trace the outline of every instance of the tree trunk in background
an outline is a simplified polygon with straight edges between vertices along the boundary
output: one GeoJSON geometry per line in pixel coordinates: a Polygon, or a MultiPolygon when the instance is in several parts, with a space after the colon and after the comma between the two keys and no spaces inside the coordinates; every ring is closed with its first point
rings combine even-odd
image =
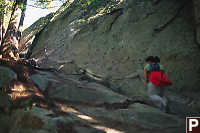
{"type": "MultiPolygon", "coordinates": [[[[3,7],[3,4],[0,10],[1,11],[0,14],[0,47],[3,39],[3,34],[4,30],[3,32],[4,28],[3,30],[4,21],[5,9],[5,7],[3,7]]],[[[5,0],[1,0],[3,1],[1,2],[6,4],[6,1],[5,0]]]]}
{"type": "MultiPolygon", "coordinates": [[[[0,19],[0,47],[2,46],[3,38],[5,34],[4,20],[5,15],[2,15],[0,19]]],[[[0,53],[1,53],[1,49],[0,48],[0,53]]]]}
{"type": "MultiPolygon", "coordinates": [[[[18,33],[20,37],[18,38],[21,39],[22,32],[23,30],[23,26],[25,15],[26,8],[24,8],[23,7],[22,12],[19,25],[18,29],[18,33]]],[[[23,0],[23,5],[26,5],[27,4],[27,0],[23,0]]],[[[20,40],[19,39],[19,41],[20,41],[20,40]]],[[[20,46],[19,45],[19,47],[20,47],[20,46]]]]}
{"type": "Polygon", "coordinates": [[[11,4],[11,0],[4,0],[6,5],[8,5],[10,6],[6,6],[4,9],[4,13],[2,21],[3,23],[3,38],[7,30],[9,22],[11,17],[12,11],[10,8],[12,8],[10,7],[14,5],[11,4]]]}
{"type": "Polygon", "coordinates": [[[23,10],[25,11],[25,10],[20,8],[20,5],[24,3],[26,3],[27,0],[17,0],[15,4],[14,5],[13,10],[11,16],[10,22],[9,23],[8,28],[5,35],[3,39],[3,42],[1,46],[2,57],[5,58],[12,60],[14,59],[15,60],[19,59],[18,51],[20,35],[19,29],[20,25],[20,20],[24,18],[24,15],[22,18],[23,10]]]}
{"type": "Polygon", "coordinates": [[[3,30],[2,32],[3,28],[2,30],[3,26],[2,27],[3,24],[1,20],[0,21],[0,45],[1,47],[2,38],[3,30]]]}
{"type": "Polygon", "coordinates": [[[196,37],[194,38],[196,38],[196,42],[200,45],[200,0],[193,0],[194,8],[195,22],[196,33],[196,37]]]}
{"type": "MultiPolygon", "coordinates": [[[[18,35],[20,36],[19,39],[19,43],[21,39],[22,34],[24,21],[26,8],[23,8],[22,13],[20,20],[20,23],[18,29],[18,35]]],[[[23,0],[24,5],[28,4],[27,3],[27,0],[23,0]]],[[[21,49],[22,46],[20,42],[19,46],[18,50],[21,49]]]]}

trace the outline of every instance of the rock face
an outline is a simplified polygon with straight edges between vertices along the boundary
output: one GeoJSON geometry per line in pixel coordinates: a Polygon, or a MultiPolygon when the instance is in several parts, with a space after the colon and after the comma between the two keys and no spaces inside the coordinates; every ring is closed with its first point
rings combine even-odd
{"type": "MultiPolygon", "coordinates": [[[[200,54],[193,32],[192,3],[180,0],[109,0],[88,2],[79,0],[71,0],[56,13],[46,17],[44,25],[40,25],[38,30],[25,34],[23,44],[34,36],[36,36],[31,47],[31,57],[39,59],[38,63],[34,68],[25,63],[21,73],[16,70],[12,72],[13,64],[9,67],[0,67],[0,87],[8,86],[12,80],[17,80],[13,86],[15,91],[26,90],[22,93],[30,92],[31,101],[24,101],[25,106],[32,105],[30,110],[19,109],[15,110],[16,105],[4,104],[0,104],[0,123],[4,124],[0,128],[0,132],[11,133],[131,133],[135,132],[142,133],[183,133],[185,130],[185,116],[199,116],[199,111],[200,107],[198,90],[200,86],[200,79],[199,72],[200,68],[199,59],[200,54]],[[147,97],[146,90],[143,80],[143,76],[144,58],[150,55],[156,55],[161,57],[161,62],[167,70],[170,77],[174,84],[173,87],[168,89],[167,94],[170,100],[169,108],[171,112],[165,113],[152,106],[147,97]],[[10,79],[5,82],[4,77],[10,79]],[[7,121],[3,123],[5,118],[7,121]]],[[[0,98],[10,103],[9,99],[7,95],[0,95],[0,98]]]]}
{"type": "Polygon", "coordinates": [[[195,37],[196,42],[199,46],[200,48],[200,24],[199,26],[200,20],[200,14],[199,16],[200,10],[200,1],[198,0],[193,0],[194,5],[194,9],[195,23],[196,33],[196,37],[195,35],[196,39],[195,37]]]}
{"type": "MultiPolygon", "coordinates": [[[[161,57],[161,62],[167,70],[174,84],[172,88],[173,91],[183,91],[187,92],[198,89],[200,85],[199,78],[199,70],[200,66],[198,62],[200,53],[198,47],[195,43],[195,40],[193,32],[192,3],[180,0],[176,1],[172,0],[155,2],[150,0],[146,1],[130,0],[122,1],[114,4],[113,9],[109,12],[104,11],[102,14],[100,10],[96,15],[91,13],[94,9],[89,10],[87,15],[84,15],[84,11],[80,8],[74,8],[81,4],[75,0],[69,7],[59,15],[55,17],[53,21],[42,31],[35,42],[32,57],[41,59],[41,67],[52,67],[67,71],[68,70],[64,68],[70,66],[65,62],[73,61],[80,67],[104,78],[122,78],[139,70],[142,70],[144,65],[144,57],[151,55],[157,55],[161,57]]],[[[137,78],[133,80],[125,79],[117,82],[119,87],[124,94],[131,96],[141,94],[133,94],[140,90],[144,90],[143,82],[137,78]],[[135,92],[130,92],[131,90],[135,92]]],[[[102,8],[96,6],[99,10],[102,8]]]]}
{"type": "Polygon", "coordinates": [[[145,133],[149,131],[158,133],[161,131],[165,133],[179,133],[184,132],[184,127],[182,130],[181,128],[185,122],[171,115],[167,115],[156,110],[143,105],[137,104],[133,106],[126,110],[121,109],[119,110],[111,111],[100,108],[82,108],[80,112],[78,111],[75,113],[68,111],[62,115],[55,114],[54,112],[39,108],[35,107],[30,111],[26,111],[20,110],[16,111],[11,117],[12,124],[13,126],[9,129],[9,133],[69,133],[67,132],[74,133],[111,133],[134,132],[145,133]],[[148,116],[149,120],[146,120],[148,116]],[[157,117],[153,116],[156,115],[157,117]]]}
{"type": "MultiPolygon", "coordinates": [[[[140,99],[132,99],[122,94],[114,92],[112,89],[104,85],[93,81],[91,82],[87,80],[79,80],[83,75],[69,75],[58,72],[37,71],[30,76],[31,82],[32,80],[45,97],[43,101],[32,99],[35,104],[31,107],[27,98],[19,105],[16,102],[12,103],[7,94],[1,94],[0,97],[2,103],[0,105],[0,117],[1,115],[0,124],[1,122],[0,132],[7,133],[84,133],[121,133],[125,132],[130,133],[134,132],[145,133],[151,131],[151,132],[160,133],[161,131],[165,133],[181,133],[185,131],[184,113],[179,110],[174,110],[172,105],[171,107],[172,114],[162,113],[160,110],[152,107],[140,99]],[[20,109],[20,105],[24,105],[24,109],[20,109]],[[31,108],[27,108],[28,104],[31,108]],[[17,107],[18,109],[12,108],[17,107]]],[[[181,106],[184,111],[191,116],[192,115],[192,110],[185,106],[181,106]]],[[[177,108],[180,103],[176,105],[177,108]]]]}

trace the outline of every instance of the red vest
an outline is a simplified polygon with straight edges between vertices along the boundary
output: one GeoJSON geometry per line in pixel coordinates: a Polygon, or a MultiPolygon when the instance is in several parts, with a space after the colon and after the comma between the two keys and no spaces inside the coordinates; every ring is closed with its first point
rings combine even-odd
{"type": "Polygon", "coordinates": [[[168,78],[168,77],[165,73],[165,72],[161,70],[162,71],[154,71],[150,72],[149,79],[150,82],[157,86],[168,86],[172,85],[172,83],[168,78]]]}

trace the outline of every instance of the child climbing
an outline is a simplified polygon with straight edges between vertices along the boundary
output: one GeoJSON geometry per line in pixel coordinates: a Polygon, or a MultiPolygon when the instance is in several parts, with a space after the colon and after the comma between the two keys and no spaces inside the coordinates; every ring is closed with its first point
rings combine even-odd
{"type": "Polygon", "coordinates": [[[145,83],[147,87],[148,91],[148,95],[150,99],[156,107],[158,107],[161,111],[166,112],[167,110],[168,105],[168,101],[165,95],[165,93],[166,87],[172,85],[171,81],[167,78],[169,77],[167,76],[163,66],[161,64],[160,66],[160,61],[159,57],[155,56],[150,56],[145,59],[146,64],[144,68],[144,71],[145,83]]]}

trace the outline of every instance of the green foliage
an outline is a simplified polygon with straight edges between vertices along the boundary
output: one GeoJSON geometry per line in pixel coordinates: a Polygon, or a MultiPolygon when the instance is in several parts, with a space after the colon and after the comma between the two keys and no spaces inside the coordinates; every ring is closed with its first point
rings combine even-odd
{"type": "Polygon", "coordinates": [[[0,17],[1,23],[2,21],[5,27],[5,29],[8,25],[10,17],[13,7],[13,6],[15,2],[15,0],[8,0],[10,1],[1,0],[0,3],[0,17]]]}
{"type": "Polygon", "coordinates": [[[5,13],[5,10],[7,6],[4,0],[2,1],[0,1],[0,16],[1,22],[5,13]]]}
{"type": "Polygon", "coordinates": [[[19,8],[21,9],[25,9],[26,8],[26,4],[22,3],[19,3],[19,8]]]}
{"type": "Polygon", "coordinates": [[[21,107],[22,107],[27,111],[31,109],[32,107],[33,100],[30,98],[29,99],[23,100],[21,103],[21,107]]]}
{"type": "Polygon", "coordinates": [[[12,108],[23,108],[23,109],[28,111],[29,110],[32,108],[33,103],[33,99],[30,97],[31,98],[23,99],[13,100],[12,103],[12,108]]]}
{"type": "Polygon", "coordinates": [[[53,7],[52,2],[58,1],[57,2],[59,1],[63,3],[63,4],[68,0],[36,0],[34,4],[36,7],[50,9],[48,8],[53,8],[54,6],[53,7]]]}
{"type": "Polygon", "coordinates": [[[86,19],[91,16],[98,13],[108,13],[110,9],[111,6],[117,3],[116,0],[82,0],[81,3],[81,8],[83,12],[83,16],[85,20],[86,19]]]}
{"type": "Polygon", "coordinates": [[[81,20],[81,22],[85,22],[86,21],[83,17],[81,20]]]}
{"type": "Polygon", "coordinates": [[[44,8],[50,8],[50,5],[53,0],[39,0],[35,2],[35,6],[36,6],[44,8]]]}
{"type": "Polygon", "coordinates": [[[86,1],[89,7],[89,5],[90,5],[94,2],[96,1],[94,0],[86,0],[86,1]]]}

